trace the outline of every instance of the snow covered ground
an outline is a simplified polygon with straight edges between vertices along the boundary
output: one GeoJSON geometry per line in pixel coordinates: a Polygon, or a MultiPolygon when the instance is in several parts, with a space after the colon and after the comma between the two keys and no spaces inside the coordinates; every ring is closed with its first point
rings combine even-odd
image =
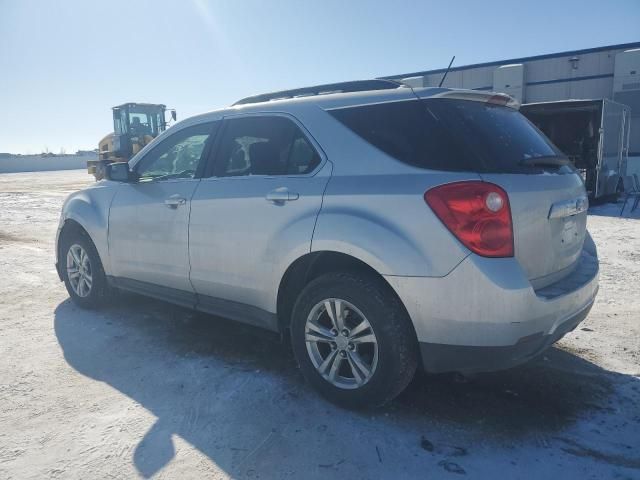
{"type": "Polygon", "coordinates": [[[323,401],[303,382],[290,353],[273,334],[129,295],[111,308],[93,313],[79,310],[70,303],[53,267],[53,242],[59,210],[66,195],[93,180],[83,170],[0,175],[0,478],[205,478],[485,478],[640,478],[640,208],[632,218],[618,218],[619,204],[593,207],[588,225],[598,245],[601,262],[601,288],[596,305],[584,324],[532,363],[514,370],[464,379],[453,376],[419,377],[399,399],[384,409],[361,413],[341,410],[323,401]]]}

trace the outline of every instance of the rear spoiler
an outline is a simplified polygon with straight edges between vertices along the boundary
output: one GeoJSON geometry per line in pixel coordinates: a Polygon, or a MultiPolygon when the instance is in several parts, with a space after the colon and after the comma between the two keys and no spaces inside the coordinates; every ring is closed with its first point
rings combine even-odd
{"type": "Polygon", "coordinates": [[[518,110],[520,107],[520,103],[514,98],[504,93],[486,92],[482,92],[470,90],[461,90],[451,89],[431,95],[424,98],[442,98],[464,100],[481,102],[495,104],[504,106],[518,110]]]}

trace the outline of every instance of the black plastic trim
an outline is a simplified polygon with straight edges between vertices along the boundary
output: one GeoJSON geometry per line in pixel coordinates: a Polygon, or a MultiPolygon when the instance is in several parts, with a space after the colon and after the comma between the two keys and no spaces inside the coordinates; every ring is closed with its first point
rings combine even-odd
{"type": "Polygon", "coordinates": [[[111,286],[185,307],[273,331],[278,332],[279,328],[276,314],[247,304],[195,293],[121,277],[108,276],[107,281],[111,286]]]}
{"type": "Polygon", "coordinates": [[[520,338],[515,345],[505,346],[469,346],[440,344],[420,342],[420,350],[425,371],[432,373],[457,372],[464,374],[497,371],[512,368],[534,358],[575,328],[581,322],[586,318],[593,304],[593,302],[558,327],[553,334],[545,335],[541,332],[520,338]]]}
{"type": "Polygon", "coordinates": [[[168,287],[166,287],[127,278],[109,276],[107,279],[110,285],[139,294],[165,301],[192,309],[195,308],[197,299],[194,293],[168,287]]]}
{"type": "Polygon", "coordinates": [[[219,316],[247,324],[278,332],[279,328],[276,314],[250,305],[214,297],[202,295],[197,295],[198,301],[195,308],[200,311],[219,316]]]}

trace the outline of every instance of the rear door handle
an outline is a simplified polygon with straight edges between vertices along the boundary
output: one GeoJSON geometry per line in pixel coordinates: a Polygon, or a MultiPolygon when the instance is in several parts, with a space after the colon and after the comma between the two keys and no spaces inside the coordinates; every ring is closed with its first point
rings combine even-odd
{"type": "Polygon", "coordinates": [[[177,207],[186,203],[186,199],[177,194],[175,194],[167,198],[164,202],[167,207],[176,209],[177,207]]]}
{"type": "Polygon", "coordinates": [[[266,200],[271,202],[278,203],[296,200],[300,197],[298,193],[289,191],[286,187],[281,187],[267,193],[266,200]]]}

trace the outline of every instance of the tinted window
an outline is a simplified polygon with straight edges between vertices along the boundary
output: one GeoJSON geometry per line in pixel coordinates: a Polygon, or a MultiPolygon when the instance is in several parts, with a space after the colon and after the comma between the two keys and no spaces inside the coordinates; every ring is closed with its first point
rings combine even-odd
{"type": "Polygon", "coordinates": [[[181,178],[194,178],[207,142],[216,124],[206,123],[184,129],[168,137],[148,153],[144,157],[136,166],[136,171],[140,177],[141,182],[160,179],[181,178]]]}
{"type": "Polygon", "coordinates": [[[444,122],[453,136],[463,142],[467,148],[475,153],[484,170],[495,172],[506,172],[532,169],[519,164],[524,160],[545,157],[565,157],[529,120],[518,111],[508,107],[482,102],[438,99],[424,101],[426,108],[444,122]]]}
{"type": "Polygon", "coordinates": [[[531,172],[532,168],[518,165],[520,161],[531,157],[556,156],[561,154],[535,127],[518,112],[510,108],[480,102],[442,99],[431,99],[388,103],[338,109],[330,111],[332,115],[364,139],[389,155],[403,162],[419,167],[438,170],[500,172],[526,170],[531,172]]]}
{"type": "Polygon", "coordinates": [[[320,157],[295,123],[285,117],[277,116],[235,118],[228,120],[220,144],[217,157],[217,176],[270,175],[280,175],[303,174],[311,172],[320,162],[320,157]]]}

